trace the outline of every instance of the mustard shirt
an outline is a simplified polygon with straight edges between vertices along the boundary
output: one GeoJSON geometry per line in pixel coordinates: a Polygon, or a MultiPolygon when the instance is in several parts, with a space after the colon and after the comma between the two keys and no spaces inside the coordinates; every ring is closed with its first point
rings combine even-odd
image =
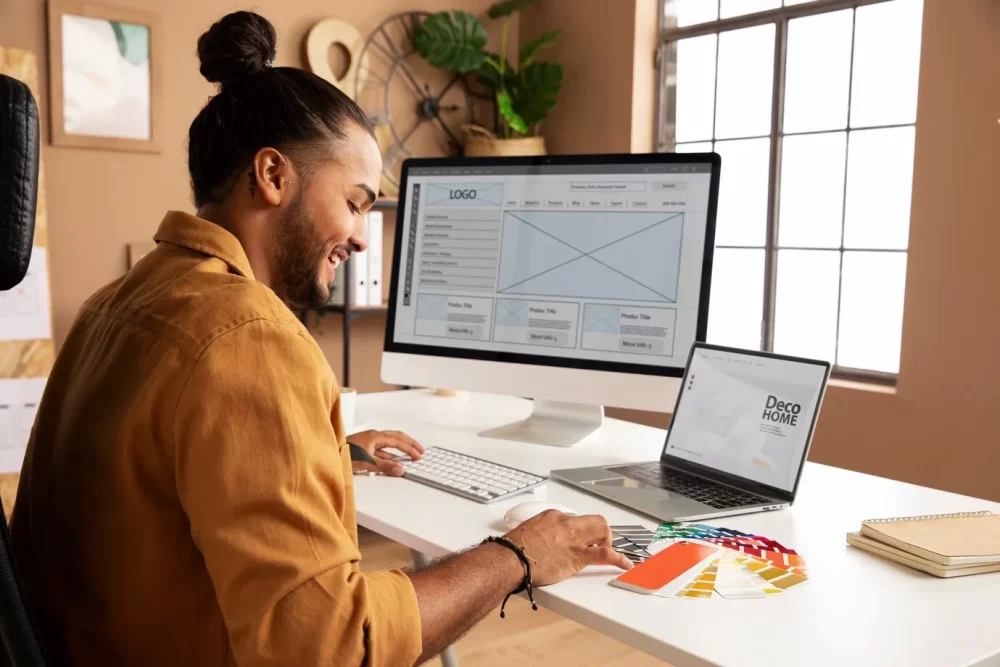
{"type": "Polygon", "coordinates": [[[60,350],[42,400],[24,463],[11,526],[17,563],[46,641],[75,665],[220,666],[411,665],[421,652],[421,627],[415,593],[408,577],[400,571],[361,574],[351,467],[339,414],[339,388],[326,360],[307,330],[269,288],[254,280],[244,249],[234,236],[214,223],[173,211],[160,224],[157,247],[126,274],[87,300],[60,350]]]}

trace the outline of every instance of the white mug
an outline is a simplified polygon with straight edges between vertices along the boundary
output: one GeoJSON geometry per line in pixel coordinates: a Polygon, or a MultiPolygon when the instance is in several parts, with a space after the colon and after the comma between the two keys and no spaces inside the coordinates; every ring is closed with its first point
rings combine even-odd
{"type": "Polygon", "coordinates": [[[340,404],[342,421],[345,431],[349,433],[356,423],[356,412],[357,392],[355,389],[346,387],[341,389],[340,396],[340,404]]]}

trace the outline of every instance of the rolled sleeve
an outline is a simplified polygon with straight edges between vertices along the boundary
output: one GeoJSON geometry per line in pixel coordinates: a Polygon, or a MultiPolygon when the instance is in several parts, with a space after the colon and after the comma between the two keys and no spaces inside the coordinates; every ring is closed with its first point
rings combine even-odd
{"type": "Polygon", "coordinates": [[[411,581],[402,571],[370,573],[366,575],[368,592],[369,628],[369,648],[371,664],[387,665],[392,664],[413,664],[421,654],[422,648],[421,634],[412,630],[420,628],[419,611],[416,595],[411,581]]]}
{"type": "Polygon", "coordinates": [[[278,665],[396,666],[413,664],[421,652],[421,631],[416,596],[408,577],[403,572],[360,573],[354,510],[342,435],[336,434],[330,417],[338,394],[325,359],[315,343],[288,325],[259,319],[218,337],[200,357],[182,393],[175,420],[177,488],[195,542],[201,552],[227,629],[236,665],[251,667],[278,665]]]}

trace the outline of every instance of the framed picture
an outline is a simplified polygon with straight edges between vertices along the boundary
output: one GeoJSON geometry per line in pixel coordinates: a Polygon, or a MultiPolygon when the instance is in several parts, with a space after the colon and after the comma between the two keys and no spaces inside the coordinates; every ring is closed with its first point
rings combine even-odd
{"type": "Polygon", "coordinates": [[[48,7],[50,82],[50,124],[52,145],[159,153],[160,127],[160,62],[158,17],[145,12],[72,0],[49,0],[48,7]]]}

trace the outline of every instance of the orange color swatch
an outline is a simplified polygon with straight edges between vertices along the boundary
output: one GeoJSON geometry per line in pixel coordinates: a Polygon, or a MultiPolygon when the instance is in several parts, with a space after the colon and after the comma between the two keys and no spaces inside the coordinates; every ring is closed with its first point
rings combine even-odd
{"type": "Polygon", "coordinates": [[[635,592],[648,593],[655,592],[718,553],[716,548],[709,545],[684,542],[679,542],[668,547],[615,579],[612,584],[635,592]]]}

